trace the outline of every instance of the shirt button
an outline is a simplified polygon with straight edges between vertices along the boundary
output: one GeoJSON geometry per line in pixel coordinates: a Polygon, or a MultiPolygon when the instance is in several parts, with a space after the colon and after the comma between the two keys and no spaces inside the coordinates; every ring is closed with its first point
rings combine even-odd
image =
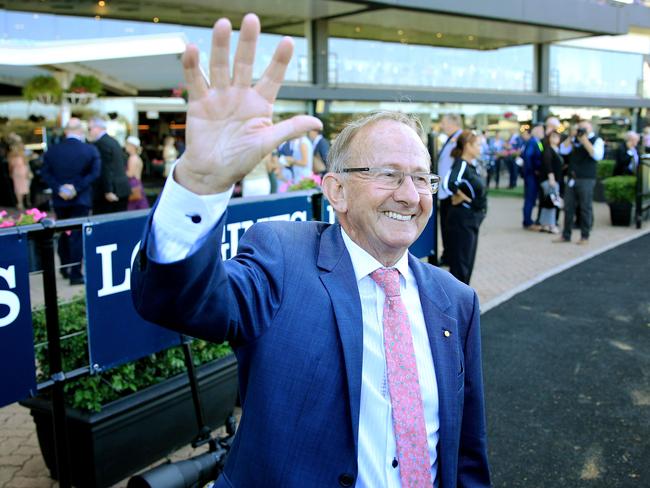
{"type": "Polygon", "coordinates": [[[446,330],[443,333],[443,335],[447,338],[451,336],[451,335],[450,331],[446,330]]]}
{"type": "Polygon", "coordinates": [[[196,224],[200,223],[202,219],[200,215],[196,214],[189,216],[192,222],[196,224]]]}
{"type": "Polygon", "coordinates": [[[354,480],[353,476],[347,473],[345,473],[340,475],[338,479],[339,483],[342,487],[347,488],[352,486],[354,482],[354,480]]]}

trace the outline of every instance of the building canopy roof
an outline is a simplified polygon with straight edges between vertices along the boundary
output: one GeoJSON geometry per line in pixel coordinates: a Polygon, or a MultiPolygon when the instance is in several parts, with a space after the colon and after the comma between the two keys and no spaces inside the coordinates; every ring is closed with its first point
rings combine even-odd
{"type": "Polygon", "coordinates": [[[96,76],[106,88],[115,93],[134,95],[142,91],[155,91],[177,86],[183,79],[182,67],[178,57],[184,52],[187,41],[183,33],[125,37],[42,42],[16,42],[6,41],[0,44],[0,83],[22,86],[31,77],[55,72],[96,76]]]}

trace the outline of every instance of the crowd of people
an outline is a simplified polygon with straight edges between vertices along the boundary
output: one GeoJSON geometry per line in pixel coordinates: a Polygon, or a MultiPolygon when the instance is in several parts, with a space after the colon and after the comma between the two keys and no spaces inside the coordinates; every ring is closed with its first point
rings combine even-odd
{"type": "MultiPolygon", "coordinates": [[[[516,188],[520,176],[523,182],[522,228],[529,231],[555,234],[557,243],[571,242],[573,228],[579,228],[580,236],[577,245],[587,245],[593,223],[593,199],[597,162],[603,159],[605,154],[605,141],[596,134],[590,121],[582,120],[574,125],[563,125],[556,116],[548,116],[544,123],[535,123],[518,133],[505,137],[498,132],[488,138],[483,132],[463,131],[462,116],[451,113],[443,116],[440,121],[440,131],[446,138],[438,153],[436,167],[444,183],[438,195],[442,253],[439,263],[449,266],[451,273],[464,283],[469,283],[475,258],[479,227],[487,209],[485,196],[492,180],[498,189],[502,167],[507,168],[509,179],[508,188],[516,188]]],[[[614,153],[615,164],[613,175],[636,174],[640,156],[640,143],[643,142],[644,152],[650,150],[650,128],[645,128],[643,136],[629,130],[614,153]]]]}
{"type": "MultiPolygon", "coordinates": [[[[31,205],[44,206],[52,210],[57,219],[71,218],[148,208],[149,204],[142,182],[143,163],[140,155],[142,150],[140,140],[133,136],[128,137],[124,148],[106,130],[106,121],[99,116],[89,120],[86,128],[82,120],[72,116],[64,128],[64,137],[57,143],[50,145],[38,162],[38,155],[26,150],[21,138],[10,134],[7,155],[8,171],[13,187],[6,189],[5,196],[13,194],[16,209],[20,211],[31,205]],[[32,180],[34,174],[31,167],[38,171],[40,188],[35,189],[32,180]],[[43,201],[41,189],[49,189],[52,193],[43,201]]],[[[60,273],[74,285],[85,283],[81,268],[82,254],[81,232],[76,230],[59,234],[57,249],[61,263],[60,273]]]]}
{"type": "Polygon", "coordinates": [[[322,130],[313,129],[298,137],[285,142],[273,150],[273,152],[265,156],[252,171],[245,176],[241,182],[241,195],[245,197],[265,195],[286,191],[294,185],[299,185],[304,179],[310,179],[315,176],[321,177],[326,171],[330,143],[323,135],[322,130]]]}

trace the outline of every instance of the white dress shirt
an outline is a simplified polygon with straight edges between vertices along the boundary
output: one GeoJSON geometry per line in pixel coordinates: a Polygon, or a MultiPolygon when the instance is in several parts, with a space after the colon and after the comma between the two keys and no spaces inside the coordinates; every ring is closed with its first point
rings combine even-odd
{"type": "MultiPolygon", "coordinates": [[[[397,456],[392,420],[392,414],[387,382],[382,322],[385,295],[382,289],[368,275],[383,265],[359,246],[342,230],[343,241],[350,255],[356,278],[361,302],[363,326],[363,357],[359,423],[358,468],[357,488],[400,487],[399,466],[392,467],[397,456]]],[[[216,195],[198,196],[173,181],[173,170],[168,179],[153,217],[150,251],[158,262],[173,262],[184,258],[200,245],[226,209],[232,190],[216,195]]],[[[432,477],[436,482],[437,464],[437,447],[439,436],[439,408],[437,384],[428,335],[420,302],[417,282],[408,266],[408,256],[406,252],[394,267],[400,272],[400,289],[402,300],[408,312],[411,325],[424,413],[432,477]]]]}
{"type": "MultiPolygon", "coordinates": [[[[451,155],[451,151],[455,148],[456,144],[455,140],[459,137],[462,132],[461,128],[448,137],[442,148],[438,157],[438,164],[437,171],[442,180],[448,175],[454,163],[454,159],[451,155]]],[[[442,200],[451,196],[451,193],[441,185],[437,195],[438,200],[442,200]]]]}
{"type": "MultiPolygon", "coordinates": [[[[592,145],[594,153],[592,157],[596,161],[601,161],[603,158],[605,149],[604,142],[602,138],[598,137],[592,145]]],[[[571,145],[565,145],[564,143],[560,145],[559,151],[561,155],[567,155],[571,153],[573,149],[574,145],[582,145],[574,138],[571,145]]],[[[594,138],[595,134],[596,133],[592,132],[587,135],[588,139],[594,138]]]]}

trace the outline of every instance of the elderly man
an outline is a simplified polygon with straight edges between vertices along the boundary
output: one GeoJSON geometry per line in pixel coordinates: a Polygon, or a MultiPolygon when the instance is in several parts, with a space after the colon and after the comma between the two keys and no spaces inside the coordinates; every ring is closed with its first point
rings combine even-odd
{"type": "Polygon", "coordinates": [[[480,352],[479,307],[475,292],[448,274],[409,255],[407,249],[418,237],[430,217],[439,179],[430,173],[430,161],[413,119],[390,111],[368,116],[345,127],[332,147],[322,189],[339,217],[336,225],[314,222],[269,222],[254,224],[241,239],[237,256],[224,262],[218,249],[222,237],[226,208],[233,184],[283,141],[321,126],[317,119],[301,115],[272,126],[272,107],[293,50],[290,38],[281,40],[269,66],[254,88],[250,87],[255,47],[261,29],[257,17],[249,13],[242,22],[232,81],[228,64],[231,24],[224,18],[215,23],[209,85],[199,73],[197,48],[189,46],[182,60],[188,87],[187,148],[168,180],[147,229],[133,269],[132,288],[134,303],[142,316],[164,326],[213,341],[229,341],[238,357],[242,418],[218,487],[448,487],[489,485],[480,352]]]}
{"type": "MultiPolygon", "coordinates": [[[[79,119],[73,117],[68,122],[65,128],[65,139],[59,144],[51,146],[45,154],[41,175],[44,180],[53,191],[53,205],[57,218],[61,219],[88,216],[92,205],[92,184],[99,178],[101,162],[99,153],[95,147],[85,142],[84,129],[79,119]]],[[[72,285],[84,284],[84,279],[81,271],[82,251],[82,237],[79,229],[68,234],[62,233],[59,237],[57,250],[62,264],[61,273],[65,278],[69,278],[72,285]]]]}
{"type": "Polygon", "coordinates": [[[99,151],[101,158],[101,177],[95,182],[94,191],[93,214],[100,214],[127,211],[128,199],[131,189],[126,172],[126,155],[118,142],[106,132],[106,121],[99,117],[93,117],[89,123],[89,132],[90,138],[99,151]]]}
{"type": "Polygon", "coordinates": [[[628,131],[625,135],[625,139],[618,147],[615,154],[615,166],[613,172],[613,176],[624,175],[636,175],[639,158],[637,147],[640,141],[640,137],[639,134],[633,131],[628,131]]]}
{"type": "Polygon", "coordinates": [[[594,133],[591,123],[585,119],[579,122],[576,136],[565,139],[559,151],[564,155],[570,154],[567,180],[565,194],[565,218],[562,236],[554,242],[570,242],[576,209],[579,205],[580,219],[580,230],[581,236],[578,245],[587,245],[593,221],[593,194],[596,178],[596,163],[604,158],[604,141],[594,133]]]}

